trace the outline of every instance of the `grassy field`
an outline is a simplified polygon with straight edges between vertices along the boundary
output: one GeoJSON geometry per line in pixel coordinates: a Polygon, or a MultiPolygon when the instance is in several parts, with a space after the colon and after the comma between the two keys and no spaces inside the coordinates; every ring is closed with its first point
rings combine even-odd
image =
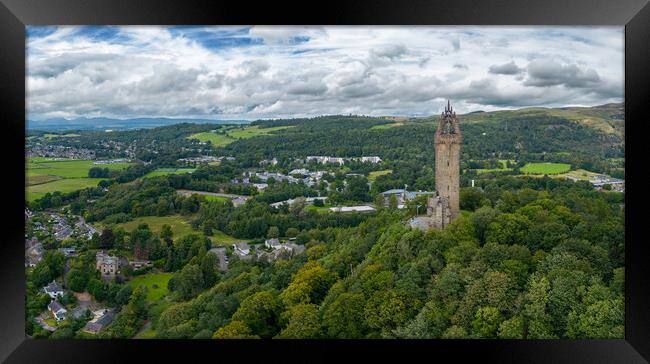
{"type": "Polygon", "coordinates": [[[155,177],[172,174],[179,174],[188,173],[192,172],[196,170],[196,168],[159,168],[155,170],[146,174],[143,178],[155,177]]]}
{"type": "Polygon", "coordinates": [[[562,177],[566,178],[570,177],[575,178],[581,180],[587,181],[592,177],[598,176],[602,174],[600,174],[592,172],[582,169],[578,169],[578,170],[571,171],[564,173],[555,175],[554,177],[562,177]]]}
{"type": "Polygon", "coordinates": [[[96,187],[98,183],[103,179],[99,178],[68,178],[66,179],[59,179],[51,182],[33,185],[27,187],[26,195],[29,202],[33,201],[46,195],[46,193],[58,191],[64,193],[68,193],[73,191],[90,187],[96,187]]]}
{"type": "Polygon", "coordinates": [[[47,139],[51,139],[61,137],[77,137],[81,135],[72,133],[64,134],[55,134],[47,133],[49,134],[44,134],[43,137],[47,139]]]}
{"type": "Polygon", "coordinates": [[[521,167],[521,172],[525,174],[559,174],[568,172],[572,166],[570,164],[560,163],[527,163],[522,169],[521,167]]]}
{"type": "Polygon", "coordinates": [[[27,178],[26,181],[26,186],[30,186],[42,184],[62,179],[62,177],[49,175],[35,175],[37,176],[32,176],[27,178]]]}
{"type": "MultiPolygon", "coordinates": [[[[480,174],[480,173],[495,172],[508,171],[512,170],[512,168],[508,168],[507,165],[508,160],[499,160],[499,164],[500,162],[502,166],[501,168],[485,169],[475,169],[476,172],[480,174]]],[[[512,163],[516,162],[514,160],[510,160],[511,164],[512,163]]]]}
{"type": "Polygon", "coordinates": [[[229,200],[228,198],[219,196],[204,195],[207,201],[214,202],[214,201],[225,202],[229,200]]]}
{"type": "MultiPolygon", "coordinates": [[[[193,233],[199,234],[203,234],[202,231],[193,230],[190,222],[193,217],[189,217],[178,215],[173,215],[169,216],[149,216],[136,218],[128,222],[117,225],[129,232],[135,229],[139,225],[145,223],[147,224],[152,232],[158,234],[161,230],[163,225],[167,223],[171,227],[174,239],[193,233]]],[[[218,230],[214,230],[213,235],[209,237],[213,244],[220,245],[243,241],[242,239],[236,239],[218,230]]]]}
{"type": "Polygon", "coordinates": [[[305,207],[305,210],[309,211],[313,211],[312,210],[322,214],[326,213],[330,213],[329,208],[333,207],[333,205],[329,204],[324,204],[324,206],[321,206],[309,205],[305,207]]]}
{"type": "Polygon", "coordinates": [[[143,285],[147,287],[147,301],[154,302],[158,301],[168,293],[167,284],[173,274],[165,272],[163,273],[151,273],[139,276],[134,277],[131,281],[128,282],[128,285],[135,289],[137,287],[143,285]],[[159,288],[153,288],[154,283],[159,288]]]}
{"type": "Polygon", "coordinates": [[[396,122],[396,123],[377,125],[376,125],[370,128],[370,130],[382,130],[389,129],[395,127],[402,126],[405,124],[401,122],[396,122]]]}
{"type": "Polygon", "coordinates": [[[112,170],[119,169],[123,169],[130,165],[130,163],[120,163],[100,165],[96,165],[90,160],[56,160],[38,159],[30,158],[28,161],[27,167],[28,176],[33,176],[50,175],[65,178],[84,178],[88,176],[89,169],[94,167],[107,168],[112,170]]]}
{"type": "Polygon", "coordinates": [[[262,128],[258,125],[254,126],[246,126],[242,127],[236,126],[225,127],[217,130],[225,132],[224,134],[209,132],[196,133],[189,136],[188,139],[196,139],[203,142],[210,141],[214,147],[218,147],[227,145],[239,139],[245,139],[269,134],[275,131],[286,129],[293,126],[282,126],[266,128],[262,128]]]}
{"type": "Polygon", "coordinates": [[[163,225],[168,224],[171,228],[173,233],[173,237],[176,238],[195,232],[192,228],[188,218],[180,215],[172,215],[170,216],[151,216],[139,217],[125,223],[119,224],[118,226],[122,227],[127,231],[131,231],[141,224],[147,224],[152,232],[159,234],[163,225]]]}
{"type": "Polygon", "coordinates": [[[382,170],[380,171],[374,171],[370,172],[368,176],[368,180],[371,182],[373,182],[375,181],[377,177],[384,175],[391,174],[392,172],[392,170],[382,170]]]}
{"type": "Polygon", "coordinates": [[[39,157],[29,157],[26,166],[27,181],[26,182],[26,195],[28,201],[33,201],[44,196],[47,192],[53,192],[57,191],[65,193],[89,187],[94,187],[103,179],[97,178],[88,178],[88,172],[90,168],[97,167],[112,169],[113,170],[126,168],[131,163],[121,163],[101,165],[96,165],[90,160],[77,160],[39,157]]]}

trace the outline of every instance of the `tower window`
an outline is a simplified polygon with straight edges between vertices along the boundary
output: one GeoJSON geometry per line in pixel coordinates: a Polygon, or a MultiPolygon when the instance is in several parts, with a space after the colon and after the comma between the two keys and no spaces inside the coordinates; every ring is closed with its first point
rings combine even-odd
{"type": "Polygon", "coordinates": [[[449,167],[450,165],[450,161],[449,160],[447,164],[448,164],[449,167]]]}

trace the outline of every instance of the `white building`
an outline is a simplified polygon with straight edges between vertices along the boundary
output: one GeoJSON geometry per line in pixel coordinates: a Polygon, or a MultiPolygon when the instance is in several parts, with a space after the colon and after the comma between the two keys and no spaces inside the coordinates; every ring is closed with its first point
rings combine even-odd
{"type": "Polygon", "coordinates": [[[349,206],[337,207],[333,207],[329,209],[332,212],[370,212],[375,211],[375,208],[371,206],[366,205],[362,205],[360,206],[349,206]]]}
{"type": "Polygon", "coordinates": [[[250,249],[249,245],[245,242],[243,242],[239,243],[233,244],[234,253],[240,256],[246,256],[250,253],[250,249]]]}
{"type": "Polygon", "coordinates": [[[64,291],[62,287],[57,283],[53,279],[53,281],[43,288],[44,292],[49,295],[52,299],[54,299],[58,297],[62,297],[64,295],[64,291]]]}
{"type": "Polygon", "coordinates": [[[265,242],[265,246],[270,249],[277,250],[281,248],[281,246],[280,242],[278,238],[274,238],[270,239],[266,239],[265,242]]]}

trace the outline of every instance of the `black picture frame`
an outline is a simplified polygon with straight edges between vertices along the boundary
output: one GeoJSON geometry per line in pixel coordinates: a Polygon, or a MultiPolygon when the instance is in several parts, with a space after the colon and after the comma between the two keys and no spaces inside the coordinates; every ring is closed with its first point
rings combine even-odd
{"type": "Polygon", "coordinates": [[[648,119],[647,107],[650,102],[650,4],[643,0],[506,1],[502,0],[445,2],[439,1],[331,1],[319,3],[235,2],[152,0],[0,0],[0,108],[3,121],[2,154],[5,161],[3,232],[0,244],[0,294],[0,360],[13,363],[64,362],[115,362],[140,356],[150,361],[166,359],[179,355],[186,361],[199,354],[207,355],[210,361],[226,361],[225,354],[246,361],[256,355],[262,355],[257,360],[286,361],[306,361],[351,359],[353,354],[363,356],[368,362],[373,356],[386,359],[392,356],[406,360],[447,361],[458,362],[473,358],[482,362],[499,362],[606,363],[612,362],[641,363],[650,361],[650,265],[646,262],[650,252],[644,233],[645,203],[648,192],[643,186],[644,156],[647,152],[642,127],[648,119]],[[25,338],[24,321],[24,254],[23,247],[25,100],[25,25],[88,25],[246,24],[447,25],[625,25],[625,70],[626,220],[625,340],[363,340],[291,341],[137,340],[30,340],[25,338]]]}

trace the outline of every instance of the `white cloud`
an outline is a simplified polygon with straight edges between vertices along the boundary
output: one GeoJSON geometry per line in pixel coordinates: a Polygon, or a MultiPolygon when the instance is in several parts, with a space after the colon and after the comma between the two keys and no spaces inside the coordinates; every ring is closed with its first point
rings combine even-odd
{"type": "Polygon", "coordinates": [[[269,118],[313,116],[327,114],[356,113],[374,115],[437,115],[449,97],[459,112],[528,106],[592,105],[620,101],[623,97],[623,29],[619,27],[345,27],[278,27],[274,26],[179,28],[145,26],[111,28],[108,36],[89,32],[77,27],[61,27],[47,35],[28,37],[27,105],[29,118],[100,116],[124,118],[133,117],[269,118]]]}

